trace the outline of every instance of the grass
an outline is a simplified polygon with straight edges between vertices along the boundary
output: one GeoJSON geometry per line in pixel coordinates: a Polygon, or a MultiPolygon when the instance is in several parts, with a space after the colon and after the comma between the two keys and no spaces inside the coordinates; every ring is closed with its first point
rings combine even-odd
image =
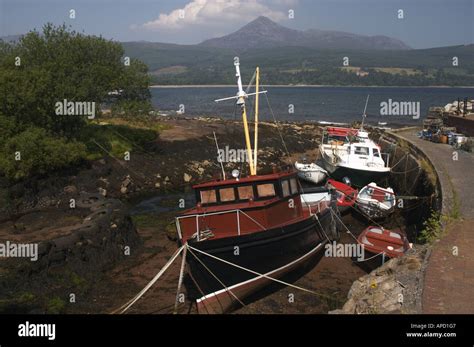
{"type": "Polygon", "coordinates": [[[119,124],[103,124],[91,123],[86,126],[81,133],[80,140],[87,145],[87,160],[95,160],[104,157],[106,151],[116,158],[123,158],[125,152],[135,150],[141,150],[157,138],[159,131],[143,127],[136,127],[131,125],[119,124]]]}
{"type": "Polygon", "coordinates": [[[373,69],[378,72],[382,72],[386,73],[402,75],[411,75],[409,76],[421,74],[422,72],[416,69],[410,68],[406,68],[388,67],[374,67],[373,69]]]}
{"type": "Polygon", "coordinates": [[[48,314],[59,314],[64,312],[66,306],[66,302],[64,300],[59,297],[54,297],[47,302],[47,305],[46,310],[48,314]]]}
{"type": "Polygon", "coordinates": [[[420,158],[420,166],[425,172],[428,179],[434,188],[437,184],[437,176],[435,171],[431,164],[426,160],[422,158],[420,158]]]}
{"type": "Polygon", "coordinates": [[[170,212],[168,213],[150,213],[135,215],[131,216],[133,222],[138,229],[145,228],[152,228],[157,231],[166,233],[170,239],[175,239],[177,236],[174,219],[176,212],[170,212]]]}

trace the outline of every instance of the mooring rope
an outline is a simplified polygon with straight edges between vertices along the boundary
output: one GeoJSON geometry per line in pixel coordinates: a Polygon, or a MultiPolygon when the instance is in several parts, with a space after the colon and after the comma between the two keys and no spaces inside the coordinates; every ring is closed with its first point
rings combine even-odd
{"type": "Polygon", "coordinates": [[[176,314],[177,314],[178,311],[179,299],[183,279],[184,275],[184,271],[186,263],[186,257],[187,247],[185,247],[183,251],[182,261],[180,271],[178,282],[177,291],[174,309],[173,313],[176,314]]]}
{"type": "MultiPolygon", "coordinates": [[[[365,245],[358,240],[347,227],[337,215],[331,210],[331,211],[339,220],[342,225],[346,228],[347,232],[348,233],[352,236],[357,243],[357,244],[362,245],[364,246],[364,250],[365,250],[365,245]]],[[[386,253],[383,251],[369,258],[362,260],[361,261],[352,259],[353,262],[362,262],[370,260],[380,255],[386,253]]]]}
{"type": "Polygon", "coordinates": [[[257,272],[238,265],[205,252],[188,245],[189,248],[207,256],[232,266],[253,274],[276,282],[296,289],[312,294],[329,299],[334,299],[328,295],[326,295],[298,286],[289,283],[272,277],[265,274],[262,274],[257,272]]]}
{"type": "Polygon", "coordinates": [[[118,313],[120,310],[120,314],[124,313],[140,299],[153,285],[164,273],[170,266],[183,250],[186,247],[183,245],[175,251],[174,255],[168,261],[165,265],[151,281],[133,298],[119,308],[112,312],[112,314],[118,313]]]}
{"type": "Polygon", "coordinates": [[[203,263],[201,259],[194,254],[191,249],[195,249],[187,244],[187,247],[192,255],[195,257],[208,272],[222,285],[226,292],[229,292],[241,305],[245,306],[245,304],[229,289],[228,288],[214,273],[203,263]]]}

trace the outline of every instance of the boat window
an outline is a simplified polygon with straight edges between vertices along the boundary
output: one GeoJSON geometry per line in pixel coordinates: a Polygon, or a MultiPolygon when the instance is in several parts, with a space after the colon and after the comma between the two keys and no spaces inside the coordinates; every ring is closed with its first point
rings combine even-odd
{"type": "Polygon", "coordinates": [[[296,178],[291,178],[293,179],[290,179],[291,190],[292,194],[294,194],[298,193],[298,187],[297,183],[296,178]]]}
{"type": "Polygon", "coordinates": [[[356,146],[355,149],[355,154],[360,155],[369,155],[369,148],[367,147],[362,147],[356,146]]]}
{"type": "Polygon", "coordinates": [[[391,232],[389,233],[390,237],[394,238],[401,239],[401,236],[397,233],[391,232]]]}
{"type": "Polygon", "coordinates": [[[201,199],[201,203],[206,204],[213,203],[217,202],[216,193],[216,191],[214,190],[202,190],[200,193],[201,199]]]}
{"type": "Polygon", "coordinates": [[[223,188],[219,190],[220,197],[220,201],[222,202],[235,201],[235,192],[233,187],[229,188],[223,188]]]}
{"type": "Polygon", "coordinates": [[[290,195],[290,184],[288,180],[283,180],[282,183],[282,187],[283,197],[286,197],[290,195]]]}
{"type": "Polygon", "coordinates": [[[253,187],[254,186],[248,185],[246,186],[240,186],[238,187],[238,191],[239,199],[242,200],[247,200],[252,199],[254,198],[253,187]]]}
{"type": "Polygon", "coordinates": [[[380,157],[380,153],[378,148],[373,148],[373,156],[376,157],[380,157]]]}
{"type": "Polygon", "coordinates": [[[269,183],[267,184],[263,184],[257,185],[257,190],[259,198],[260,197],[271,197],[276,195],[275,192],[275,188],[273,183],[269,183]]]}

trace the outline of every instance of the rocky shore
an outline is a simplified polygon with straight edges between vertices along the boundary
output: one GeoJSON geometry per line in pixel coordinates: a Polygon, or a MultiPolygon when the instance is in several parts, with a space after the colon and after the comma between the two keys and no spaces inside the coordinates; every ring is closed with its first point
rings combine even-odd
{"type": "MultiPolygon", "coordinates": [[[[156,215],[136,216],[134,223],[129,214],[129,208],[145,197],[159,195],[183,195],[192,183],[213,178],[220,173],[213,135],[214,131],[222,146],[238,149],[243,147],[241,126],[240,122],[201,117],[192,119],[169,117],[159,121],[166,125],[157,139],[146,147],[133,149],[129,161],[107,156],[79,167],[45,177],[38,177],[11,185],[0,181],[1,197],[5,203],[0,204],[0,242],[38,243],[38,261],[34,262],[24,259],[0,259],[0,291],[6,294],[0,301],[0,312],[27,312],[50,313],[88,311],[85,305],[71,305],[68,301],[70,293],[80,294],[89,300],[101,291],[93,285],[98,281],[103,284],[110,280],[105,272],[125,264],[140,261],[140,254],[147,254],[147,227],[137,231],[136,224],[143,226],[143,219],[154,219],[153,225],[166,236],[160,243],[171,249],[175,247],[173,242],[174,234],[167,226],[173,216],[156,215]]],[[[286,147],[293,155],[317,148],[319,136],[318,126],[314,124],[283,123],[277,128],[275,124],[263,123],[260,128],[260,140],[259,160],[261,172],[270,172],[274,166],[285,166],[289,161],[285,155],[286,147]],[[282,145],[280,133],[286,141],[282,145]]],[[[225,166],[226,172],[236,168],[246,170],[242,163],[230,163],[225,166]]]]}
{"type": "Polygon", "coordinates": [[[415,249],[410,250],[406,255],[400,258],[395,258],[388,261],[383,265],[366,275],[361,277],[356,281],[352,285],[347,296],[347,300],[341,309],[334,310],[329,312],[331,314],[412,314],[421,313],[422,294],[424,271],[427,265],[426,260],[429,251],[427,247],[420,246],[415,249]]]}
{"type": "MultiPolygon", "coordinates": [[[[87,163],[80,167],[46,177],[40,177],[8,187],[0,181],[2,196],[8,203],[0,205],[0,239],[39,243],[40,258],[34,263],[12,259],[0,260],[0,290],[8,294],[0,301],[0,312],[83,313],[110,312],[134,295],[153,277],[176,248],[173,217],[182,207],[178,203],[192,184],[218,177],[222,169],[217,161],[214,132],[221,147],[244,149],[241,122],[203,117],[193,119],[165,117],[159,121],[164,126],[157,139],[145,147],[132,149],[129,160],[109,156],[87,163]],[[131,217],[129,211],[142,201],[159,196],[164,198],[155,203],[160,209],[145,212],[135,211],[131,217]],[[82,297],[76,305],[69,302],[71,292],[82,297]]],[[[241,309],[240,313],[350,313],[415,312],[418,304],[417,293],[425,250],[417,247],[417,251],[398,260],[392,260],[369,275],[348,259],[322,259],[320,264],[295,282],[322,293],[331,300],[322,300],[308,295],[298,295],[294,305],[288,305],[287,295],[297,294],[286,288],[278,290],[241,309]],[[399,294],[403,294],[403,306],[399,302],[399,294]]],[[[303,156],[312,161],[317,158],[321,130],[316,123],[283,122],[278,124],[263,122],[260,127],[259,173],[271,172],[275,167],[283,167],[303,156]]],[[[433,193],[433,188],[416,155],[411,154],[400,144],[386,140],[380,132],[379,139],[394,161],[411,173],[392,177],[389,184],[403,194],[427,195],[433,193]]],[[[147,301],[139,304],[131,311],[137,313],[167,312],[173,307],[177,277],[170,274],[157,290],[147,295],[147,301]],[[158,308],[150,312],[150,306],[158,308]]],[[[427,214],[430,206],[414,205],[390,219],[393,228],[409,221],[408,232],[416,236],[420,213],[427,214]]],[[[347,214],[343,221],[356,235],[366,227],[366,222],[347,214]]],[[[226,173],[238,168],[245,174],[246,166],[239,162],[226,162],[226,173]]],[[[352,242],[351,238],[343,238],[341,242],[352,242]]],[[[189,305],[186,312],[193,312],[189,305]]]]}

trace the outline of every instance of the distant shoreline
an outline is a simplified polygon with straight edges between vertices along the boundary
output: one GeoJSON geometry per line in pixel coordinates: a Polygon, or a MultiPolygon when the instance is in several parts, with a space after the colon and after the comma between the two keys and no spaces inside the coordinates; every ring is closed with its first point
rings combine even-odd
{"type": "MultiPolygon", "coordinates": [[[[435,89],[448,88],[474,88],[474,86],[389,86],[367,85],[369,86],[361,85],[303,85],[261,85],[261,87],[291,88],[304,88],[308,87],[313,88],[369,88],[431,88],[435,89]]],[[[221,88],[235,87],[234,83],[227,85],[152,85],[148,88],[158,89],[173,88],[221,88]]]]}

